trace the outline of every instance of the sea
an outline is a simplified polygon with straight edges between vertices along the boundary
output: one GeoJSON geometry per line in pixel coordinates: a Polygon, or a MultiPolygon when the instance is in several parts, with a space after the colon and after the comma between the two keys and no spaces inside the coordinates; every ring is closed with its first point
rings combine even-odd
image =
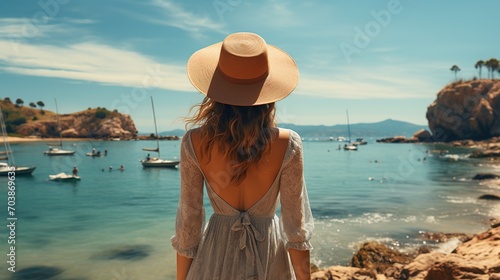
{"type": "MultiPolygon", "coordinates": [[[[31,176],[11,178],[0,177],[0,205],[3,224],[0,228],[0,279],[121,280],[175,279],[175,253],[170,244],[174,229],[180,178],[179,170],[166,168],[143,168],[139,162],[148,154],[141,148],[156,147],[154,141],[65,141],[63,148],[75,150],[75,156],[46,156],[47,144],[42,142],[11,143],[16,165],[37,167],[31,176]],[[78,167],[81,180],[76,182],[57,182],[49,180],[49,176],[62,172],[70,173],[74,165],[78,167]],[[99,157],[85,156],[94,148],[102,152],[107,149],[107,156],[99,157]],[[15,197],[14,213],[8,213],[8,197],[15,197]],[[15,193],[9,193],[9,185],[15,185],[15,193]],[[125,170],[117,170],[121,164],[125,170]]],[[[312,262],[319,267],[335,265],[348,265],[353,254],[365,241],[377,241],[397,250],[408,252],[422,246],[430,246],[443,251],[454,249],[457,240],[442,244],[421,238],[423,232],[465,233],[471,234],[486,230],[491,217],[500,217],[500,203],[477,199],[482,194],[496,194],[500,192],[498,182],[480,182],[471,179],[475,174],[488,172],[500,174],[500,167],[485,160],[477,160],[466,157],[472,150],[435,144],[383,144],[371,139],[357,151],[344,151],[337,148],[344,143],[315,138],[303,140],[305,178],[315,223],[315,231],[312,240],[312,262]]],[[[180,141],[160,141],[162,158],[179,158],[180,141]]],[[[207,216],[211,213],[209,203],[205,197],[207,216]]]]}

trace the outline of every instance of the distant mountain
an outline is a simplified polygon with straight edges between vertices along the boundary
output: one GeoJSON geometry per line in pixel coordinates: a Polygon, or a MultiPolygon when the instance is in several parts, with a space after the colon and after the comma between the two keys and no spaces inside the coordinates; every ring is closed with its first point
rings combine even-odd
{"type": "MultiPolygon", "coordinates": [[[[428,129],[427,126],[418,125],[406,122],[389,119],[383,121],[374,123],[359,123],[350,125],[351,135],[352,138],[363,137],[389,137],[403,135],[401,136],[411,137],[416,132],[421,129],[428,129]]],[[[315,126],[309,125],[280,124],[280,127],[292,129],[298,133],[303,137],[316,137],[320,138],[327,137],[337,137],[342,136],[348,138],[348,133],[347,124],[341,124],[330,126],[319,125],[315,126]]]]}
{"type": "MultiPolygon", "coordinates": [[[[371,137],[389,137],[402,135],[403,136],[410,137],[417,131],[421,129],[428,129],[427,126],[418,125],[406,122],[389,119],[383,121],[374,123],[363,123],[351,124],[351,138],[364,137],[364,138],[371,137]]],[[[320,138],[337,137],[341,136],[348,137],[347,124],[340,124],[331,126],[319,125],[299,125],[283,123],[278,126],[291,129],[297,132],[303,137],[310,138],[308,137],[320,138]]],[[[160,135],[165,136],[181,136],[186,132],[182,129],[178,129],[174,130],[161,132],[160,135]]]]}

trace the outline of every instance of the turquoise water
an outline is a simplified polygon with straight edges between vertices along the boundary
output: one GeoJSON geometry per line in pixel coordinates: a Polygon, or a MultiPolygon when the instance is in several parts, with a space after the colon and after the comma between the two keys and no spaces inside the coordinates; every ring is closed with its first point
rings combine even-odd
{"type": "MultiPolygon", "coordinates": [[[[32,177],[16,177],[16,270],[37,266],[58,267],[62,272],[56,279],[142,279],[175,279],[175,254],[170,245],[169,239],[173,233],[179,182],[179,171],[175,169],[143,169],[139,161],[146,156],[143,147],[154,147],[155,143],[146,141],[78,141],[66,143],[66,147],[78,151],[74,157],[49,157],[42,154],[48,147],[43,143],[26,143],[12,144],[17,165],[37,165],[32,177]],[[49,181],[47,175],[70,171],[77,164],[82,180],[74,183],[49,181]],[[108,150],[108,156],[95,159],[84,155],[94,147],[100,151],[108,150]],[[116,169],[121,165],[125,166],[124,172],[116,169]]],[[[498,205],[491,202],[476,200],[484,192],[492,193],[500,191],[493,185],[482,184],[469,180],[475,173],[490,171],[500,173],[499,169],[484,162],[469,160],[461,155],[468,153],[466,149],[456,149],[449,152],[457,155],[448,159],[426,154],[426,150],[436,149],[435,145],[391,144],[372,143],[360,147],[356,153],[336,150],[338,142],[314,141],[304,139],[305,172],[316,228],[313,240],[313,261],[320,266],[347,264],[359,243],[368,240],[377,240],[404,251],[425,244],[419,237],[419,231],[434,231],[474,233],[486,229],[489,216],[500,216],[498,205]]],[[[4,259],[0,263],[0,279],[14,279],[6,267],[8,228],[2,225],[0,232],[1,253],[4,259]]],[[[178,157],[180,141],[162,141],[162,157],[178,157]]],[[[0,178],[0,198],[3,220],[7,225],[7,178],[0,178]]]]}

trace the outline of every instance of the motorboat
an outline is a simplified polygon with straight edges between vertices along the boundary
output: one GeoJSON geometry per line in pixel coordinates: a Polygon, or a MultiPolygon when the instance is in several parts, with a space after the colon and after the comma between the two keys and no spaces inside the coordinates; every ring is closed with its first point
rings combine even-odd
{"type": "Polygon", "coordinates": [[[67,174],[63,172],[55,175],[49,175],[49,180],[54,181],[77,181],[81,179],[81,177],[76,175],[68,174],[67,174]]]}
{"type": "Polygon", "coordinates": [[[49,150],[45,151],[44,154],[51,156],[57,156],[70,155],[74,155],[75,153],[75,151],[67,150],[65,150],[57,148],[49,147],[49,150]]]}
{"type": "Polygon", "coordinates": [[[366,145],[367,143],[367,141],[362,138],[356,138],[356,141],[352,143],[357,146],[360,145],[366,145]]]}
{"type": "Polygon", "coordinates": [[[95,157],[101,157],[102,155],[103,154],[99,151],[97,151],[94,147],[92,151],[93,152],[86,153],[86,156],[95,157]]]}
{"type": "Polygon", "coordinates": [[[141,161],[143,167],[170,167],[175,168],[180,162],[181,161],[175,160],[166,160],[158,158],[150,158],[141,161]]]}

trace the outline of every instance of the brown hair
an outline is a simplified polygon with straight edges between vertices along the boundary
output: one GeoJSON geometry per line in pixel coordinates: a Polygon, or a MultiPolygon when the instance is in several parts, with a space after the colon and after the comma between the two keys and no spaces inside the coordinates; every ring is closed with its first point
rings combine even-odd
{"type": "Polygon", "coordinates": [[[205,97],[201,104],[195,105],[192,109],[198,107],[197,113],[192,117],[187,119],[186,127],[190,125],[192,126],[199,125],[200,129],[202,151],[209,161],[212,149],[215,144],[228,160],[232,172],[231,177],[231,183],[239,184],[245,179],[247,170],[250,164],[257,162],[261,159],[262,155],[270,149],[270,143],[274,136],[272,128],[276,127],[275,118],[275,108],[274,103],[254,106],[236,106],[220,103],[205,97]]]}

